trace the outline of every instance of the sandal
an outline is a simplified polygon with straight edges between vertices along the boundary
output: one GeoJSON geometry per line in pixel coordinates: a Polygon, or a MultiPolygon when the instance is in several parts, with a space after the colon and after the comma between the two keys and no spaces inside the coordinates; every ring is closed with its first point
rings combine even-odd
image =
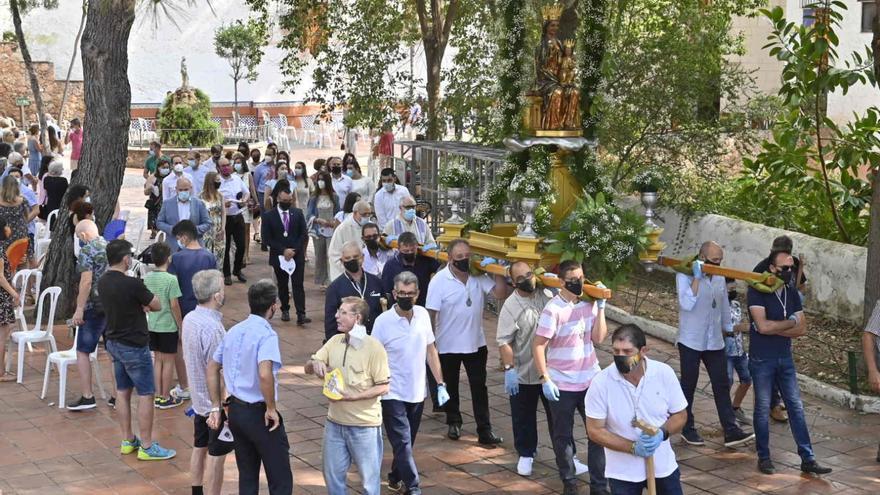
{"type": "Polygon", "coordinates": [[[4,373],[0,378],[0,383],[7,382],[11,382],[16,381],[17,378],[15,374],[11,373],[4,373]]]}

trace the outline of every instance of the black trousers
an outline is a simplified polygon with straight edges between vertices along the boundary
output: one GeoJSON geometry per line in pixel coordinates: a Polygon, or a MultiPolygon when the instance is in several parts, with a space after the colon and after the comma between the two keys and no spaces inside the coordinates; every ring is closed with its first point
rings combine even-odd
{"type": "Polygon", "coordinates": [[[226,220],[226,243],[223,264],[223,272],[224,276],[230,276],[231,273],[240,274],[242,269],[245,251],[245,242],[248,242],[245,238],[245,223],[241,214],[236,215],[227,215],[226,220]],[[229,253],[233,240],[235,245],[235,253],[234,266],[232,272],[230,272],[230,258],[229,253]]]}
{"type": "Polygon", "coordinates": [[[296,313],[299,319],[305,317],[304,269],[304,256],[295,256],[296,268],[292,274],[288,275],[288,273],[277,267],[273,267],[278,285],[278,295],[281,305],[281,311],[289,311],[290,307],[290,298],[291,292],[296,313]]]}
{"type": "Polygon", "coordinates": [[[437,389],[437,383],[434,377],[429,365],[426,364],[428,388],[429,394],[433,408],[438,408],[437,389]]]}
{"type": "Polygon", "coordinates": [[[727,360],[724,349],[713,351],[697,351],[679,343],[677,346],[679,350],[681,371],[680,383],[688,404],[687,409],[687,421],[684,427],[684,431],[690,431],[694,429],[694,419],[692,408],[695,391],[699,377],[701,360],[705,366],[708,373],[720,422],[724,432],[725,438],[740,431],[736,421],[730,396],[730,386],[727,371],[727,360]]]}
{"type": "Polygon", "coordinates": [[[511,408],[511,418],[515,449],[520,457],[535,457],[538,442],[537,421],[537,407],[540,399],[546,414],[550,436],[553,439],[553,423],[551,409],[549,402],[543,394],[541,384],[520,384],[518,394],[509,397],[511,408]]]}
{"type": "Polygon", "coordinates": [[[382,400],[383,425],[390,444],[393,450],[393,458],[388,479],[392,482],[402,481],[410,493],[420,493],[419,485],[420,479],[413,455],[413,448],[420,425],[424,404],[423,402],[412,403],[395,400],[382,400]]]}
{"type": "MultiPolygon", "coordinates": [[[[575,485],[577,481],[574,459],[576,452],[576,446],[573,435],[575,411],[578,412],[584,425],[586,420],[584,399],[586,394],[586,390],[580,392],[560,391],[559,401],[549,401],[551,414],[552,432],[551,437],[557,466],[561,480],[567,485],[575,485]]],[[[605,461],[604,448],[590,439],[588,443],[587,461],[590,477],[590,495],[608,494],[607,480],[604,475],[605,469],[605,461]]]]}
{"type": "Polygon", "coordinates": [[[239,471],[239,495],[254,495],[259,492],[260,470],[261,462],[266,473],[270,495],[291,495],[293,491],[293,480],[289,457],[289,445],[282,419],[279,414],[280,425],[272,432],[265,424],[265,404],[244,405],[232,399],[229,408],[229,426],[234,439],[236,463],[239,471]]]}
{"type": "Polygon", "coordinates": [[[443,377],[451,399],[443,406],[447,417],[447,424],[462,425],[462,417],[460,411],[459,380],[460,368],[464,364],[470,387],[472,399],[474,417],[477,424],[477,432],[479,436],[487,435],[492,431],[490,420],[488,400],[488,392],[486,384],[487,373],[486,371],[488,351],[486,346],[482,346],[475,353],[459,353],[439,354],[443,377]]]}

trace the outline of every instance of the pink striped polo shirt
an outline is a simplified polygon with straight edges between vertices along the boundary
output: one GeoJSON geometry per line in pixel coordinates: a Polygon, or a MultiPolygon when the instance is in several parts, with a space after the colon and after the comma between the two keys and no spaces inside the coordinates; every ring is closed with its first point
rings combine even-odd
{"type": "Polygon", "coordinates": [[[546,354],[548,372],[552,381],[563,391],[579,392],[588,388],[593,378],[600,370],[596,353],[591,339],[592,327],[598,312],[596,305],[582,301],[573,304],[566,301],[557,295],[547,303],[540,317],[536,334],[549,339],[546,354]]]}

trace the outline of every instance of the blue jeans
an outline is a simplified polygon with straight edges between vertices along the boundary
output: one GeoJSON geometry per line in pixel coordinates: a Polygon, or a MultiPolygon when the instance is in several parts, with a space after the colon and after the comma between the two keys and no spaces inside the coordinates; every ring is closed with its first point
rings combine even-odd
{"type": "Polygon", "coordinates": [[[753,381],[755,404],[753,418],[756,440],[757,455],[759,459],[770,459],[769,438],[769,414],[771,406],[771,398],[774,385],[778,386],[789,415],[789,425],[798,448],[798,453],[803,461],[809,461],[814,459],[811,443],[799,390],[793,358],[789,356],[770,359],[750,357],[749,367],[753,381]]]}
{"type": "Polygon", "coordinates": [[[83,353],[90,354],[96,350],[98,342],[105,330],[106,324],[106,315],[98,312],[93,309],[86,309],[83,314],[83,324],[78,328],[76,350],[83,353]]]}
{"type": "MultiPolygon", "coordinates": [[[[656,491],[657,495],[682,495],[683,492],[680,481],[680,470],[676,469],[673,473],[666,477],[656,479],[656,491]]],[[[643,491],[647,485],[646,481],[638,482],[630,482],[609,478],[612,495],[642,495],[643,491]]]]}
{"type": "Polygon", "coordinates": [[[383,454],[383,442],[381,426],[371,427],[345,426],[326,420],[325,425],[323,443],[323,475],[329,495],[343,495],[347,493],[346,478],[349,467],[354,461],[362,480],[364,493],[368,495],[379,495],[381,478],[380,473],[383,454]]]}
{"type": "Polygon", "coordinates": [[[421,493],[419,485],[419,476],[413,456],[413,448],[420,425],[423,410],[424,402],[413,403],[396,400],[381,400],[383,424],[393,451],[393,457],[389,479],[389,483],[395,483],[401,481],[405,484],[409,494],[417,495],[421,493]]]}
{"type": "Polygon", "coordinates": [[[112,355],[114,366],[114,373],[118,390],[125,391],[136,387],[138,396],[155,395],[154,369],[149,346],[135,347],[124,344],[114,340],[109,340],[106,344],[107,351],[112,355]]]}
{"type": "Polygon", "coordinates": [[[738,376],[740,384],[752,384],[752,379],[748,367],[749,359],[747,354],[743,354],[739,356],[727,356],[727,371],[729,379],[729,383],[731,388],[733,387],[735,379],[738,376]]]}

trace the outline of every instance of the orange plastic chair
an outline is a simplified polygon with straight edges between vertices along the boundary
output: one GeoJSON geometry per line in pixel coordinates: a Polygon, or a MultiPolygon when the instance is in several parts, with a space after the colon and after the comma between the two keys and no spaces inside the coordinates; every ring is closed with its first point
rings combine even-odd
{"type": "MultiPolygon", "coordinates": [[[[10,269],[13,275],[21,263],[26,257],[29,244],[29,239],[23,238],[15,241],[7,248],[6,255],[10,265],[10,269]]],[[[8,276],[12,274],[7,274],[8,276]]]]}

